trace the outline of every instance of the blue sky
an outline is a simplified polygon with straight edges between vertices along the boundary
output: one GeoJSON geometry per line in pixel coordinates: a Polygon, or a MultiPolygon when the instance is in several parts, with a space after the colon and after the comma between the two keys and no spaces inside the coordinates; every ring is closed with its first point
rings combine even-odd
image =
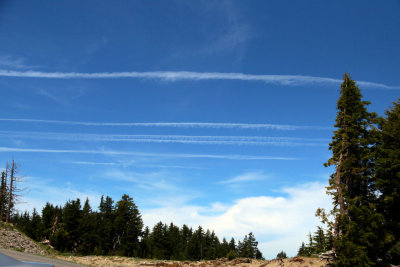
{"type": "Polygon", "coordinates": [[[317,207],[329,207],[330,201],[323,193],[331,170],[322,165],[330,156],[328,145],[332,135],[341,76],[348,71],[358,83],[365,99],[372,102],[370,109],[382,115],[387,107],[399,97],[400,81],[399,25],[400,1],[394,1],[146,1],[1,1],[0,8],[0,160],[2,165],[13,158],[20,164],[20,174],[25,176],[23,185],[28,188],[17,208],[21,210],[41,209],[46,201],[61,205],[69,199],[89,197],[93,207],[97,207],[101,195],[108,195],[117,200],[125,193],[133,196],[141,211],[146,225],[153,226],[157,221],[185,223],[195,227],[200,224],[216,231],[221,236],[240,238],[253,231],[265,256],[271,258],[282,250],[293,256],[309,231],[313,231],[319,220],[313,216],[317,207]]]}

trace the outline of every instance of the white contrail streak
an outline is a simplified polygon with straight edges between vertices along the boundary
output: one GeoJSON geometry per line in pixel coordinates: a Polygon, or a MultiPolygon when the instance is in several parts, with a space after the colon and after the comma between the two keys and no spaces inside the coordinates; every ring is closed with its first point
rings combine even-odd
{"type": "MultiPolygon", "coordinates": [[[[125,78],[148,79],[153,79],[171,81],[190,80],[194,81],[205,80],[230,80],[253,81],[257,81],[271,84],[288,85],[293,86],[309,84],[340,84],[343,80],[324,77],[320,77],[297,75],[263,75],[255,74],[233,73],[209,72],[174,71],[159,71],[137,72],[112,72],[90,73],[66,72],[51,72],[29,71],[0,70],[0,76],[7,77],[30,78],[66,79],[116,79],[125,78]]],[[[379,83],[363,81],[357,83],[362,86],[384,89],[400,89],[400,86],[391,86],[379,83]]]]}
{"type": "Polygon", "coordinates": [[[239,155],[239,154],[220,155],[210,154],[184,154],[186,153],[179,154],[157,153],[148,153],[125,151],[101,150],[79,150],[57,149],[26,148],[4,147],[0,147],[0,152],[17,153],[56,153],[79,154],[92,154],[115,155],[123,155],[134,156],[151,157],[174,158],[205,158],[216,159],[239,160],[297,160],[300,158],[286,157],[264,156],[239,155]]]}
{"type": "Polygon", "coordinates": [[[57,124],[68,125],[87,126],[118,127],[161,127],[184,128],[210,128],[241,129],[249,129],[272,130],[333,130],[333,127],[317,126],[302,126],[296,125],[274,124],[260,124],[238,123],[224,123],[202,122],[90,122],[74,121],[52,120],[35,119],[17,118],[0,118],[0,121],[5,121],[27,123],[36,123],[57,124]]]}
{"type": "Polygon", "coordinates": [[[244,136],[201,136],[179,135],[131,135],[109,134],[64,133],[46,132],[26,132],[4,131],[0,131],[0,136],[12,138],[33,139],[41,139],[67,141],[88,141],[123,142],[150,143],[173,143],[192,144],[215,145],[260,145],[297,146],[324,146],[330,141],[329,139],[307,138],[285,137],[244,136]]]}

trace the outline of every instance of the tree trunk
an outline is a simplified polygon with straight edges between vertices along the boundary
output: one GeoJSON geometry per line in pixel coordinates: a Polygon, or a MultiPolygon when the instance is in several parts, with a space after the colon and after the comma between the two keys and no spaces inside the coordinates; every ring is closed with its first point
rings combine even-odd
{"type": "Polygon", "coordinates": [[[3,221],[5,206],[6,208],[6,195],[7,177],[7,170],[8,166],[6,166],[6,170],[4,173],[4,171],[2,172],[0,192],[0,221],[3,221]]]}
{"type": "Polygon", "coordinates": [[[340,155],[338,164],[336,168],[336,175],[335,180],[337,193],[337,197],[339,205],[339,214],[336,214],[334,228],[334,236],[336,237],[340,234],[338,222],[338,218],[339,216],[344,214],[345,212],[344,201],[342,189],[341,180],[341,166],[343,157],[343,153],[340,154],[340,155]]]}
{"type": "Polygon", "coordinates": [[[10,172],[10,180],[9,193],[7,210],[6,217],[6,222],[8,223],[10,218],[11,208],[13,204],[13,190],[15,178],[15,174],[16,168],[14,160],[12,162],[12,166],[10,172]]]}

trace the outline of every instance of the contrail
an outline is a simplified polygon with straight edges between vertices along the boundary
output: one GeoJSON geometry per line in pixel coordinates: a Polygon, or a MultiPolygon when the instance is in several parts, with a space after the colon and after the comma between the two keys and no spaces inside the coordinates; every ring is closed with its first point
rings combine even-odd
{"type": "Polygon", "coordinates": [[[296,125],[274,124],[260,124],[238,123],[224,123],[202,122],[90,122],[74,121],[52,120],[35,119],[19,118],[0,118],[0,121],[5,121],[27,123],[42,123],[51,124],[74,125],[82,126],[123,127],[161,127],[184,128],[214,128],[237,129],[249,129],[272,130],[315,130],[333,130],[333,127],[317,126],[302,126],[296,125]]]}
{"type": "Polygon", "coordinates": [[[0,136],[16,138],[31,139],[44,139],[51,140],[74,141],[89,141],[122,142],[149,143],[170,143],[214,145],[257,145],[264,146],[268,145],[287,146],[324,146],[331,140],[327,139],[309,138],[285,137],[246,136],[202,136],[180,135],[132,135],[110,134],[98,134],[76,133],[44,132],[28,132],[6,131],[0,131],[0,136]]]}
{"type": "Polygon", "coordinates": [[[266,156],[257,156],[234,154],[225,155],[207,154],[187,154],[183,153],[179,154],[159,153],[148,153],[125,151],[103,150],[79,150],[57,149],[28,148],[2,147],[0,147],[0,152],[25,153],[55,153],[78,154],[91,154],[114,155],[118,155],[139,156],[146,157],[179,158],[205,158],[216,159],[239,160],[299,160],[299,158],[288,157],[266,156]]]}
{"type": "MultiPolygon", "coordinates": [[[[29,78],[63,79],[116,79],[127,78],[163,80],[172,82],[186,80],[198,81],[205,80],[229,80],[252,81],[257,81],[272,84],[295,86],[310,84],[332,84],[336,85],[340,84],[343,80],[324,77],[320,77],[300,75],[265,75],[255,74],[233,73],[209,72],[175,71],[159,71],[137,72],[112,72],[90,73],[68,72],[51,72],[29,71],[0,70],[0,76],[6,77],[29,78]]],[[[384,89],[400,89],[400,86],[392,86],[379,83],[364,81],[359,81],[358,84],[362,86],[384,89]]]]}

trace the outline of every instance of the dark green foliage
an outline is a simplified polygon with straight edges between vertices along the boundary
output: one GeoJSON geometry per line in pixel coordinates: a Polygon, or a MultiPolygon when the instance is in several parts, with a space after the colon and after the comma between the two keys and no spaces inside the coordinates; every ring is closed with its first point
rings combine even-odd
{"type": "Polygon", "coordinates": [[[122,255],[127,256],[137,256],[140,247],[139,244],[139,238],[142,234],[143,224],[141,216],[139,211],[132,198],[125,194],[123,195],[121,200],[117,202],[115,213],[115,222],[114,220],[116,237],[114,244],[117,249],[122,255]]]}
{"type": "Polygon", "coordinates": [[[104,197],[102,195],[101,200],[99,207],[99,212],[95,215],[97,215],[97,227],[98,233],[101,233],[100,244],[96,248],[96,254],[101,255],[109,255],[114,249],[114,242],[113,242],[115,230],[114,223],[115,216],[113,203],[115,202],[111,198],[107,196],[104,201],[104,197]]]}
{"type": "Polygon", "coordinates": [[[392,108],[386,111],[386,117],[381,123],[381,134],[380,143],[378,147],[376,163],[376,186],[378,193],[378,202],[377,204],[378,210],[385,218],[384,226],[385,232],[384,243],[382,249],[383,258],[393,264],[400,265],[400,212],[398,212],[400,205],[400,99],[392,108]]]}
{"type": "Polygon", "coordinates": [[[203,229],[200,225],[198,228],[193,234],[187,245],[186,250],[186,257],[191,260],[199,260],[203,259],[204,255],[204,231],[203,229]]]}
{"type": "Polygon", "coordinates": [[[229,251],[226,255],[226,258],[230,259],[228,260],[232,260],[238,257],[237,256],[237,255],[235,251],[233,250],[229,251]]]}
{"type": "Polygon", "coordinates": [[[123,195],[114,208],[113,201],[110,197],[101,197],[99,211],[93,211],[87,198],[82,208],[79,199],[69,201],[62,207],[54,206],[47,202],[40,216],[35,209],[31,217],[27,211],[23,214],[15,214],[12,221],[18,228],[36,241],[41,241],[48,238],[52,246],[56,249],[63,252],[70,252],[80,255],[121,255],[147,258],[173,260],[198,260],[205,259],[210,260],[225,257],[236,258],[239,254],[245,257],[262,258],[262,254],[257,247],[258,243],[252,233],[246,236],[242,242],[243,248],[236,247],[234,238],[228,243],[225,237],[221,243],[213,231],[205,230],[200,226],[195,232],[185,224],[180,228],[172,223],[168,225],[161,222],[156,223],[152,230],[147,227],[143,230],[143,224],[140,213],[132,198],[127,195],[123,195]]]}
{"type": "Polygon", "coordinates": [[[317,227],[317,231],[312,236],[311,232],[308,236],[309,242],[306,246],[304,241],[298,251],[298,256],[302,256],[309,257],[332,249],[333,247],[333,237],[330,231],[324,231],[322,227],[317,227]]]}
{"type": "Polygon", "coordinates": [[[63,209],[63,215],[62,219],[63,223],[62,225],[63,229],[67,232],[69,237],[67,251],[72,252],[78,245],[78,240],[80,237],[79,226],[82,219],[82,214],[80,200],[79,198],[76,200],[68,201],[65,205],[63,209]]]}
{"type": "Polygon", "coordinates": [[[250,232],[248,236],[246,235],[241,243],[240,240],[237,247],[239,257],[254,258],[261,258],[262,256],[257,248],[258,244],[252,232],[250,232]]]}
{"type": "Polygon", "coordinates": [[[332,157],[325,165],[335,167],[335,172],[330,176],[328,192],[333,198],[333,208],[330,214],[334,217],[334,222],[329,221],[328,216],[322,209],[316,212],[334,233],[323,243],[321,234],[316,233],[315,239],[311,241],[308,247],[303,244],[299,250],[299,254],[305,254],[329,248],[332,244],[337,256],[336,266],[375,266],[377,262],[383,260],[383,264],[390,263],[400,264],[400,258],[399,249],[400,217],[397,211],[399,205],[400,185],[400,108],[398,103],[390,110],[386,112],[387,118],[381,119],[374,113],[367,112],[366,106],[370,103],[362,100],[362,96],[359,89],[349,75],[345,73],[341,87],[340,97],[337,103],[336,129],[329,148],[332,152],[332,157]],[[313,246],[312,241],[319,242],[321,246],[313,246]]]}
{"type": "Polygon", "coordinates": [[[286,253],[283,251],[282,251],[278,253],[276,257],[276,258],[281,259],[286,259],[287,257],[286,253]]]}
{"type": "Polygon", "coordinates": [[[91,212],[91,208],[89,204],[89,200],[87,198],[82,211],[82,216],[79,224],[78,231],[80,235],[78,239],[76,250],[79,254],[86,255],[92,253],[95,249],[100,247],[100,237],[97,233],[97,214],[91,212]]]}

